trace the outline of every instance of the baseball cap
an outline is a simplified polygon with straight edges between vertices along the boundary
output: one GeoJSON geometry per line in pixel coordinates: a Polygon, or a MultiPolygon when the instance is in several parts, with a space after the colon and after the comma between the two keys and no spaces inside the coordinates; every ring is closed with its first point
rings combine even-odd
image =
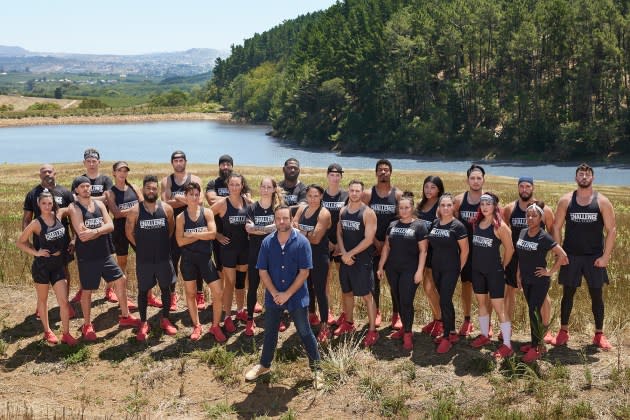
{"type": "Polygon", "coordinates": [[[130,169],[126,161],[117,161],[113,166],[113,170],[115,171],[121,168],[127,168],[127,170],[131,170],[130,169]]]}
{"type": "Polygon", "coordinates": [[[173,152],[171,156],[171,162],[176,158],[182,158],[185,160],[186,160],[186,156],[184,152],[180,150],[177,150],[173,152]]]}
{"type": "Polygon", "coordinates": [[[72,188],[71,188],[73,191],[80,185],[84,183],[92,184],[89,178],[86,176],[82,175],[75,178],[72,183],[72,188]]]}
{"type": "Polygon", "coordinates": [[[339,173],[342,174],[344,172],[341,166],[337,163],[333,163],[329,165],[327,169],[327,174],[333,172],[339,173]]]}
{"type": "Polygon", "coordinates": [[[229,164],[233,165],[233,159],[230,155],[226,154],[225,154],[221,156],[220,155],[218,163],[220,164],[226,162],[231,163],[229,164]]]}

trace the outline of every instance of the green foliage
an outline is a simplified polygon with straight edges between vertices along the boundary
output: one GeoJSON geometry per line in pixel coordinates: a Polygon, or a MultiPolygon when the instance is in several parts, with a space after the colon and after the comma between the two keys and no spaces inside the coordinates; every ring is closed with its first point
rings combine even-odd
{"type": "Polygon", "coordinates": [[[171,91],[153,96],[150,101],[150,105],[154,107],[167,107],[182,106],[186,105],[189,101],[189,95],[183,91],[176,89],[171,90],[171,91]]]}
{"type": "Polygon", "coordinates": [[[32,111],[51,110],[58,110],[62,108],[57,103],[43,102],[37,102],[27,108],[28,111],[32,111]]]}
{"type": "Polygon", "coordinates": [[[225,402],[220,402],[214,405],[204,404],[204,409],[208,418],[212,419],[216,419],[231,418],[237,413],[233,406],[225,402]]]}
{"type": "Polygon", "coordinates": [[[108,108],[108,105],[99,99],[90,98],[82,100],[82,101],[79,105],[80,110],[81,109],[101,109],[108,108]]]}
{"type": "Polygon", "coordinates": [[[15,110],[14,109],[13,105],[9,104],[4,104],[0,105],[0,112],[11,111],[15,110]]]}
{"type": "Polygon", "coordinates": [[[64,351],[65,357],[64,355],[63,361],[64,365],[69,366],[86,363],[89,361],[91,355],[90,348],[84,345],[80,345],[76,347],[67,347],[64,351]]]}

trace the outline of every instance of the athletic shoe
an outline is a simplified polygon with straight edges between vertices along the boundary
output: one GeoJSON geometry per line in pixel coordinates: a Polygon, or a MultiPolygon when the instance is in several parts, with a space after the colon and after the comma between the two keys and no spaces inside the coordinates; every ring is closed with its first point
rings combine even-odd
{"type": "Polygon", "coordinates": [[[503,344],[494,352],[492,352],[492,356],[496,358],[506,358],[511,356],[514,354],[513,350],[509,347],[503,344]]]}
{"type": "Polygon", "coordinates": [[[593,344],[606,351],[612,349],[612,346],[602,332],[596,332],[593,339],[593,344]]]}
{"type": "Polygon", "coordinates": [[[403,336],[403,347],[404,349],[409,351],[413,349],[413,333],[411,332],[405,332],[403,336]]]}
{"type": "Polygon", "coordinates": [[[345,322],[346,318],[345,312],[341,312],[340,316],[339,316],[335,322],[336,325],[339,326],[340,326],[345,322]]]}
{"type": "Polygon", "coordinates": [[[528,353],[533,347],[531,343],[527,343],[522,345],[521,345],[519,349],[521,353],[528,353]]]}
{"type": "Polygon", "coordinates": [[[79,289],[76,293],[74,297],[70,300],[70,303],[76,303],[80,302],[82,294],[82,289],[79,289]]]}
{"type": "Polygon", "coordinates": [[[176,334],[177,332],[177,328],[172,324],[168,318],[161,318],[160,323],[160,327],[164,332],[166,334],[172,336],[176,334]]]}
{"type": "Polygon", "coordinates": [[[139,326],[141,322],[140,319],[136,318],[131,315],[126,316],[128,317],[119,316],[119,326],[120,328],[127,327],[135,327],[139,326]]]}
{"type": "Polygon", "coordinates": [[[442,335],[443,335],[444,330],[443,326],[443,322],[441,320],[437,320],[436,322],[435,320],[434,326],[430,333],[431,337],[438,337],[442,335]]]}
{"type": "Polygon", "coordinates": [[[247,311],[245,309],[241,309],[243,310],[237,311],[236,316],[236,320],[246,323],[248,319],[247,311]]]}
{"type": "Polygon", "coordinates": [[[171,311],[172,312],[177,310],[177,305],[178,297],[177,293],[171,293],[171,301],[169,311],[171,311]]]}
{"type": "Polygon", "coordinates": [[[370,347],[372,346],[378,341],[379,335],[378,331],[374,330],[370,330],[367,334],[363,341],[363,345],[366,347],[370,347]]]}
{"type": "Polygon", "coordinates": [[[550,344],[554,345],[555,346],[559,346],[566,345],[569,340],[569,332],[563,329],[560,329],[558,333],[552,340],[550,344]]]}
{"type": "Polygon", "coordinates": [[[474,329],[474,327],[470,320],[465,320],[460,328],[459,333],[460,336],[467,337],[471,334],[474,329]]]}
{"type": "Polygon", "coordinates": [[[62,335],[61,342],[68,345],[69,346],[74,346],[78,344],[78,340],[73,337],[70,333],[63,333],[62,335]]]}
{"type": "Polygon", "coordinates": [[[81,329],[82,336],[85,341],[96,341],[97,337],[93,328],[93,326],[90,322],[89,324],[84,324],[81,329]]]}
{"type": "Polygon", "coordinates": [[[317,337],[317,340],[321,343],[327,343],[331,336],[331,334],[330,330],[327,325],[323,325],[325,326],[322,326],[317,337]]]}
{"type": "Polygon", "coordinates": [[[214,338],[217,342],[222,343],[226,341],[227,339],[220,326],[218,325],[213,325],[213,326],[209,328],[208,332],[212,335],[214,336],[214,338]]]}
{"type": "Polygon", "coordinates": [[[542,352],[539,351],[535,348],[533,347],[532,346],[522,358],[522,361],[526,363],[531,363],[538,359],[542,356],[542,352]]]}
{"type": "Polygon", "coordinates": [[[114,288],[108,287],[106,287],[105,290],[105,299],[109,302],[114,303],[118,303],[118,298],[116,294],[113,289],[114,288]]]}
{"type": "Polygon", "coordinates": [[[147,297],[148,298],[147,302],[148,306],[150,306],[158,308],[162,308],[163,306],[163,304],[161,300],[155,296],[150,291],[147,297]]]}
{"type": "Polygon", "coordinates": [[[253,319],[249,319],[246,323],[245,334],[247,336],[253,336],[255,333],[256,325],[253,319]]]}
{"type": "Polygon", "coordinates": [[[236,328],[232,319],[231,316],[227,316],[224,320],[224,327],[227,333],[232,333],[236,331],[236,328]]]}
{"type": "Polygon", "coordinates": [[[59,341],[56,335],[50,330],[44,332],[44,340],[48,343],[52,345],[54,345],[58,344],[59,341]]]}
{"type": "Polygon", "coordinates": [[[340,336],[347,333],[352,333],[356,331],[356,328],[354,324],[355,323],[351,324],[346,321],[344,321],[334,332],[334,336],[340,336]]]}
{"type": "Polygon", "coordinates": [[[202,332],[202,328],[200,324],[193,326],[193,330],[190,336],[190,339],[193,341],[198,341],[201,337],[202,332]]]}
{"type": "Polygon", "coordinates": [[[436,322],[438,322],[435,320],[433,320],[421,328],[421,332],[426,334],[430,334],[433,329],[436,322]]]}
{"type": "Polygon", "coordinates": [[[131,311],[136,311],[138,308],[137,304],[129,300],[127,302],[128,310],[131,311]]]}
{"type": "Polygon", "coordinates": [[[254,313],[262,313],[263,311],[263,307],[257,301],[254,307],[254,313]]]}
{"type": "Polygon", "coordinates": [[[382,318],[381,314],[379,310],[377,310],[376,314],[375,323],[375,327],[378,328],[380,327],[382,322],[382,318]]]}
{"type": "Polygon", "coordinates": [[[76,317],[76,313],[74,309],[71,305],[68,305],[69,319],[72,319],[76,317]]]}
{"type": "Polygon", "coordinates": [[[442,337],[436,349],[437,354],[442,354],[447,353],[451,349],[453,345],[450,341],[451,340],[444,338],[446,337],[442,337]]]}
{"type": "Polygon", "coordinates": [[[453,344],[459,341],[459,337],[458,334],[454,333],[450,333],[448,337],[448,340],[453,344]]]}
{"type": "Polygon", "coordinates": [[[402,323],[399,314],[395,312],[392,314],[391,323],[390,325],[392,329],[399,330],[402,328],[402,323]]]}
{"type": "Polygon", "coordinates": [[[309,316],[309,324],[312,326],[316,326],[320,325],[320,320],[316,313],[310,313],[309,316]]]}
{"type": "Polygon", "coordinates": [[[327,321],[328,326],[330,326],[334,325],[336,320],[335,319],[333,314],[329,309],[327,321]]]}
{"type": "Polygon", "coordinates": [[[278,329],[279,332],[283,332],[287,330],[287,325],[283,322],[285,321],[280,321],[280,323],[278,329]]]}
{"type": "Polygon", "coordinates": [[[253,367],[246,373],[245,378],[248,381],[254,381],[261,377],[262,376],[269,373],[271,368],[267,368],[261,365],[262,364],[258,364],[253,367]]]}
{"type": "Polygon", "coordinates": [[[404,335],[404,330],[400,329],[396,331],[389,336],[390,339],[402,339],[404,335]]]}
{"type": "Polygon", "coordinates": [[[146,321],[141,323],[138,329],[136,336],[136,340],[140,342],[144,342],[147,339],[150,329],[148,322],[147,323],[146,321]]]}
{"type": "Polygon", "coordinates": [[[551,344],[554,338],[553,334],[549,331],[547,331],[544,336],[543,341],[547,344],[551,344]]]}
{"type": "Polygon", "coordinates": [[[471,346],[474,348],[478,348],[482,347],[491,343],[491,341],[488,337],[483,335],[479,335],[471,342],[471,346]]]}
{"type": "Polygon", "coordinates": [[[206,307],[205,296],[203,292],[197,292],[196,297],[197,310],[202,310],[206,309],[206,307]]]}
{"type": "Polygon", "coordinates": [[[324,382],[322,379],[322,372],[319,370],[315,370],[313,373],[313,386],[315,390],[322,390],[324,386],[324,382]]]}

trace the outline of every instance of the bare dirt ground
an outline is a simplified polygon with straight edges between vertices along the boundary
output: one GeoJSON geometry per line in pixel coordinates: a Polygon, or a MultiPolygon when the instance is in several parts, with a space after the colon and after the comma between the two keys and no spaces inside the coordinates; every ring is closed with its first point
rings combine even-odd
{"type": "MultiPolygon", "coordinates": [[[[381,339],[372,350],[357,349],[347,362],[355,367],[347,370],[326,368],[325,391],[313,391],[306,358],[293,327],[281,334],[276,360],[270,378],[247,384],[242,377],[246,369],[257,361],[263,336],[261,328],[253,339],[244,336],[242,325],[225,345],[219,345],[207,334],[197,343],[189,341],[190,326],[189,317],[182,302],[172,317],[180,332],[173,338],[154,330],[146,343],[136,343],[133,330],[117,328],[118,306],[104,301],[102,290],[95,293],[92,317],[99,338],[97,342],[71,349],[64,345],[52,347],[43,343],[41,323],[34,317],[35,297],[31,287],[5,285],[0,298],[0,336],[7,345],[0,362],[0,418],[49,418],[65,416],[71,418],[202,418],[206,417],[237,418],[271,417],[292,418],[378,418],[384,416],[424,418],[442,414],[443,418],[504,418],[511,411],[525,414],[523,418],[627,418],[630,378],[615,378],[614,372],[630,365],[630,338],[626,335],[617,335],[617,347],[609,352],[601,352],[589,344],[590,337],[572,336],[569,347],[550,350],[544,359],[531,369],[508,362],[496,366],[489,354],[492,349],[474,350],[463,339],[447,355],[437,355],[430,337],[416,332],[414,352],[406,353],[399,342],[385,337],[391,332],[388,326],[381,327],[381,339]],[[492,406],[504,413],[503,417],[492,415],[492,406]],[[227,363],[220,361],[221,355],[234,355],[227,363]]],[[[49,304],[53,330],[60,334],[59,313],[51,293],[49,304]]],[[[79,336],[80,318],[70,322],[73,335],[79,336]]],[[[206,332],[209,324],[210,310],[204,310],[201,317],[206,332]]],[[[151,323],[156,328],[158,308],[150,308],[151,323]]],[[[516,334],[515,347],[526,341],[525,334],[516,334]]],[[[337,340],[330,348],[343,347],[337,340]]]]}
{"type": "Polygon", "coordinates": [[[14,111],[25,111],[30,106],[36,103],[57,103],[62,109],[66,109],[78,106],[81,101],[72,99],[55,99],[51,98],[29,97],[22,96],[0,95],[0,105],[12,105],[14,111]]]}

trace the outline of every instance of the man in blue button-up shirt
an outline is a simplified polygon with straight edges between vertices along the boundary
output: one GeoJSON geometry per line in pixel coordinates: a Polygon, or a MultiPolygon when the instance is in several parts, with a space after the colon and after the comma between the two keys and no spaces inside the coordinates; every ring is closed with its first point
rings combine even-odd
{"type": "Polygon", "coordinates": [[[277,230],[264,239],[258,256],[257,267],[266,289],[265,300],[264,340],[260,363],[247,372],[246,379],[252,381],[269,372],[277,344],[278,336],[278,329],[283,311],[288,310],[305,347],[311,368],[315,369],[315,387],[319,389],[321,385],[317,377],[317,365],[320,359],[315,337],[308,322],[308,310],[309,298],[306,283],[309,271],[312,267],[312,256],[310,244],[306,238],[291,227],[291,219],[290,208],[284,204],[276,208],[274,212],[274,219],[277,230]]]}

